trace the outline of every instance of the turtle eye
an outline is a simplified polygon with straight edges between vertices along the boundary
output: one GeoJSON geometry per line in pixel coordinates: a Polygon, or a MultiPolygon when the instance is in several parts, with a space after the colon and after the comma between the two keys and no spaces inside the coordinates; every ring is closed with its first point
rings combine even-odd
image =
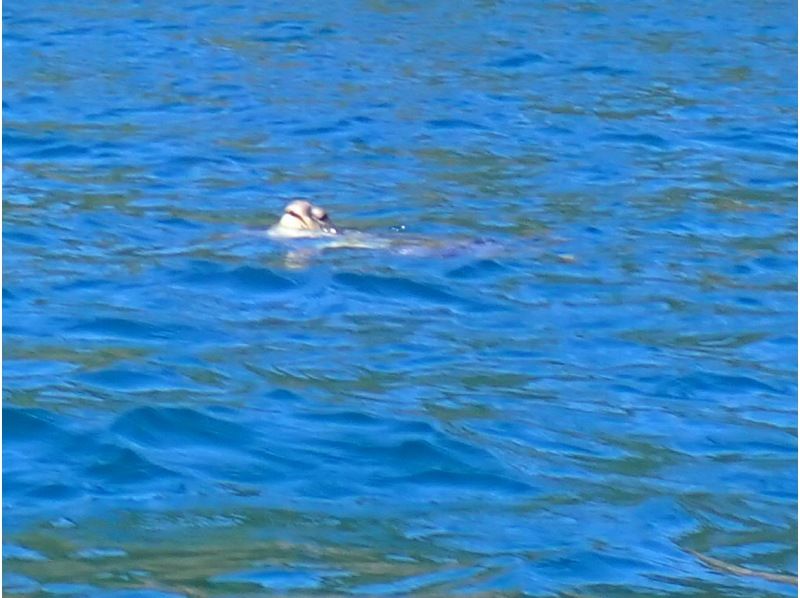
{"type": "Polygon", "coordinates": [[[323,222],[328,220],[328,216],[326,212],[322,209],[315,206],[312,210],[312,216],[316,219],[323,222]]]}

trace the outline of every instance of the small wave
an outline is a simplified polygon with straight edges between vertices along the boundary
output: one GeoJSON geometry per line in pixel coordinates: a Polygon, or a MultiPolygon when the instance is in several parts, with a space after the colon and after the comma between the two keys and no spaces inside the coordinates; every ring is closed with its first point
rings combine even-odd
{"type": "Polygon", "coordinates": [[[3,406],[3,437],[4,443],[10,442],[17,443],[35,443],[59,441],[68,437],[68,433],[56,423],[56,417],[45,410],[3,406]]]}
{"type": "Polygon", "coordinates": [[[434,128],[441,129],[463,129],[486,130],[487,127],[472,121],[461,119],[435,119],[427,121],[427,124],[434,128]]]}
{"type": "Polygon", "coordinates": [[[113,445],[98,446],[97,461],[84,468],[82,475],[88,476],[96,481],[109,492],[113,492],[113,486],[136,486],[138,490],[152,486],[154,482],[180,478],[179,474],[152,462],[130,448],[113,445]]]}
{"type": "Polygon", "coordinates": [[[516,69],[533,64],[539,63],[544,61],[544,57],[539,54],[530,52],[526,52],[487,63],[487,66],[502,69],[516,69]]]}
{"type": "Polygon", "coordinates": [[[143,446],[165,449],[172,448],[184,448],[193,446],[245,448],[254,441],[254,435],[252,430],[239,424],[190,409],[178,407],[141,407],[120,415],[112,424],[111,430],[128,440],[133,441],[143,446]]]}
{"type": "Polygon", "coordinates": [[[417,299],[436,304],[454,306],[465,308],[469,311],[484,311],[496,309],[492,306],[455,295],[439,286],[431,283],[422,283],[403,278],[344,272],[333,275],[334,282],[366,294],[394,299],[417,299]]]}
{"type": "Polygon", "coordinates": [[[281,276],[266,268],[243,266],[231,269],[227,269],[211,262],[194,262],[190,273],[185,274],[182,278],[183,281],[202,286],[220,286],[227,287],[233,290],[254,293],[280,293],[295,289],[301,284],[297,280],[281,276]]]}
{"type": "Polygon", "coordinates": [[[103,337],[110,337],[134,339],[166,339],[174,336],[179,331],[174,327],[162,327],[146,322],[123,318],[101,317],[82,322],[73,326],[68,330],[76,332],[88,333],[92,336],[103,337]]]}
{"type": "Polygon", "coordinates": [[[448,488],[453,489],[457,488],[464,491],[488,492],[494,494],[514,494],[530,492],[533,488],[528,484],[505,476],[476,472],[459,472],[435,469],[404,476],[388,477],[380,479],[382,484],[408,486],[417,486],[423,493],[432,492],[437,488],[448,488]]]}

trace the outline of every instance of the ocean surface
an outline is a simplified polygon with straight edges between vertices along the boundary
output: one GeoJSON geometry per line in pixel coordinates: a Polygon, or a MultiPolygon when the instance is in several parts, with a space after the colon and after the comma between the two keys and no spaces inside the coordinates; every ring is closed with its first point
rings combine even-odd
{"type": "Polygon", "coordinates": [[[3,583],[5,595],[128,597],[272,595],[622,597],[772,597],[797,595],[794,586],[711,566],[705,556],[752,571],[797,575],[797,163],[796,2],[498,1],[226,2],[137,0],[99,3],[25,0],[3,6],[3,583]],[[419,251],[274,242],[263,233],[292,197],[306,197],[328,209],[337,225],[364,230],[419,251]]]}

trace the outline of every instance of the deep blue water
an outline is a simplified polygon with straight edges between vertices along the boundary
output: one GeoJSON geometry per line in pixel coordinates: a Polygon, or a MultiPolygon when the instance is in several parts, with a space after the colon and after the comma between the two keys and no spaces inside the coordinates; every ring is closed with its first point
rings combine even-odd
{"type": "Polygon", "coordinates": [[[89,3],[31,0],[4,3],[3,255],[4,355],[3,454],[4,590],[12,594],[119,596],[298,594],[529,596],[792,596],[795,587],[709,568],[693,552],[761,572],[797,573],[796,4],[788,1],[584,2],[340,2],[206,3],[196,0],[89,3]],[[326,206],[338,223],[401,239],[421,237],[438,250],[410,255],[376,249],[337,249],[293,261],[290,249],[259,234],[296,195],[326,206]]]}

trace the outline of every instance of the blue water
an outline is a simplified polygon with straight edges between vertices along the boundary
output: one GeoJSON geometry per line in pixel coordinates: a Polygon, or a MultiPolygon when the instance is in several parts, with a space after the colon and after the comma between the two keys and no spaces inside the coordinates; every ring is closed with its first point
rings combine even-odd
{"type": "Polygon", "coordinates": [[[529,596],[793,596],[793,586],[713,569],[694,552],[756,571],[797,574],[796,4],[788,1],[584,2],[335,2],[211,3],[195,0],[89,3],[31,0],[4,4],[4,386],[3,425],[4,588],[7,595],[186,596],[297,594],[529,596]],[[336,223],[436,249],[408,253],[378,249],[331,249],[301,254],[260,234],[296,195],[327,207],[336,223]]]}

